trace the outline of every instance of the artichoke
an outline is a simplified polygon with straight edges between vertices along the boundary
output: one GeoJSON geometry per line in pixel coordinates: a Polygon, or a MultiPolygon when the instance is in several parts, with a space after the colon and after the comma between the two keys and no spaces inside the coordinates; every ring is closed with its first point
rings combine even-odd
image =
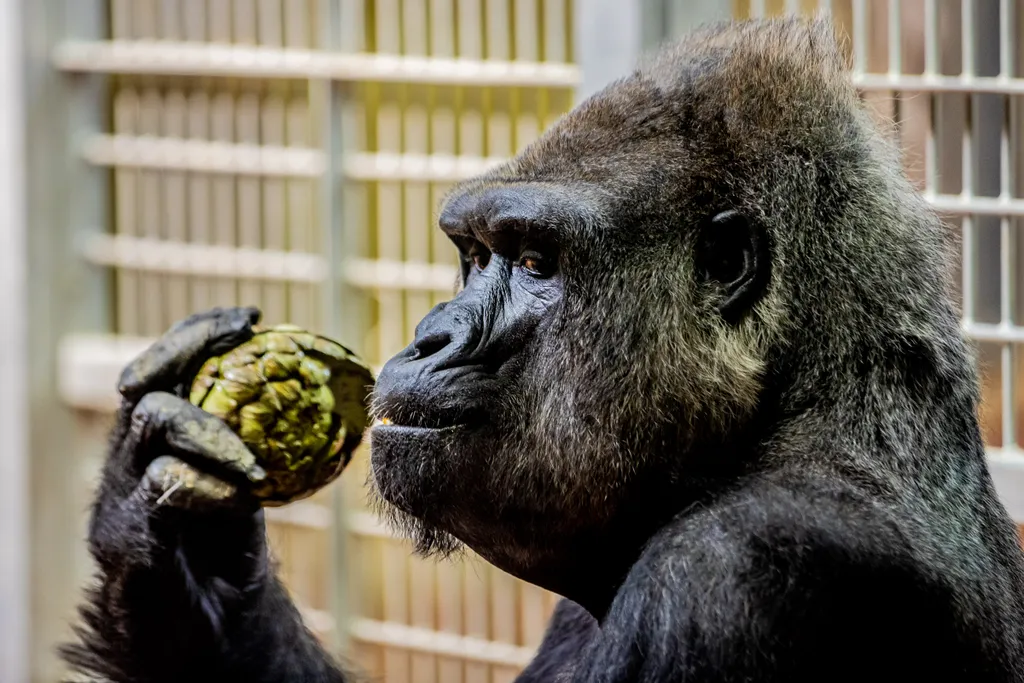
{"type": "Polygon", "coordinates": [[[333,341],[288,324],[266,328],[255,328],[253,338],[223,355],[206,360],[192,383],[189,401],[224,421],[238,434],[268,475],[254,493],[264,507],[282,505],[310,496],[334,480],[347,465],[369,422],[367,398],[374,379],[369,369],[352,352],[333,341]]]}

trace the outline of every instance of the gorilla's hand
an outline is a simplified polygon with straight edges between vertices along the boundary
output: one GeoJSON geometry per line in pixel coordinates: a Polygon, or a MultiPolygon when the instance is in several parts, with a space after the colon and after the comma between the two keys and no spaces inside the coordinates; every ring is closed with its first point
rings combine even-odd
{"type": "Polygon", "coordinates": [[[64,657],[77,671],[119,683],[148,683],[178,681],[344,681],[342,674],[304,626],[299,613],[270,569],[262,509],[249,493],[249,485],[266,476],[237,435],[222,421],[190,404],[184,397],[202,362],[249,339],[260,313],[251,307],[209,310],[180,322],[124,370],[119,387],[123,400],[94,506],[89,532],[90,549],[99,566],[99,581],[81,610],[84,624],[77,628],[78,642],[63,648],[64,657]]]}
{"type": "Polygon", "coordinates": [[[227,351],[250,338],[260,313],[250,307],[206,311],[180,322],[122,371],[119,388],[123,401],[90,526],[91,551],[105,570],[123,571],[132,567],[175,566],[203,608],[215,612],[207,615],[217,620],[222,607],[217,599],[258,584],[266,569],[263,518],[258,504],[247,495],[247,483],[260,481],[265,475],[239,437],[224,422],[189,403],[185,397],[193,377],[206,358],[227,351]]]}

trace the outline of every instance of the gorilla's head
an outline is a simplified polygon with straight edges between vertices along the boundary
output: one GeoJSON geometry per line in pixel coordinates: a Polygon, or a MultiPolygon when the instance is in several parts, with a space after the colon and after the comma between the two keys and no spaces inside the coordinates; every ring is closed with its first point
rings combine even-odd
{"type": "Polygon", "coordinates": [[[412,344],[386,363],[375,391],[375,413],[386,423],[372,430],[372,478],[385,510],[417,538],[421,552],[451,551],[462,542],[501,568],[584,603],[601,606],[652,533],[670,518],[763,464],[762,452],[789,416],[824,406],[856,384],[857,364],[894,338],[927,341],[936,306],[956,324],[943,299],[942,244],[937,224],[897,169],[894,153],[875,130],[848,80],[843,59],[828,21],[788,19],[708,26],[582,104],[509,162],[454,189],[444,204],[438,223],[461,252],[463,287],[453,300],[434,309],[421,321],[412,344]]]}

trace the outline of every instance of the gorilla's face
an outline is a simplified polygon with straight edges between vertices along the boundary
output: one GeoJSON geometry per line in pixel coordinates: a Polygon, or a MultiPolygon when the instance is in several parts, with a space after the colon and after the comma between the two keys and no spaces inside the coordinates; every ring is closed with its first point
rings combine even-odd
{"type": "Polygon", "coordinates": [[[773,245],[760,196],[779,182],[814,183],[803,157],[780,156],[769,143],[734,144],[738,129],[751,127],[740,106],[720,103],[722,90],[764,103],[766,93],[746,94],[725,76],[715,80],[715,61],[675,62],[619,82],[577,108],[511,162],[454,190],[443,207],[439,225],[462,253],[463,288],[453,300],[436,308],[419,324],[414,342],[385,365],[375,391],[375,414],[385,423],[371,430],[372,478],[384,511],[416,537],[422,552],[454,550],[461,541],[506,571],[562,592],[566,575],[592,571],[611,554],[627,555],[670,515],[694,501],[694,491],[714,485],[758,403],[767,357],[778,335],[779,309],[771,290],[773,245]],[[695,71],[694,85],[666,85],[670,69],[695,71]]]}

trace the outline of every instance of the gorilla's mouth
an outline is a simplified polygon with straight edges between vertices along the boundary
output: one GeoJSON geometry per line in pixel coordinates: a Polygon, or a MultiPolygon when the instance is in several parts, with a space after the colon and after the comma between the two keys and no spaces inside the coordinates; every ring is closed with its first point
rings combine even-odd
{"type": "Polygon", "coordinates": [[[482,425],[485,421],[485,416],[481,411],[462,407],[455,409],[442,409],[430,408],[414,403],[392,402],[388,405],[375,405],[375,420],[371,431],[375,432],[384,431],[396,433],[430,432],[447,433],[463,428],[470,428],[482,425]]]}
{"type": "Polygon", "coordinates": [[[433,433],[438,435],[451,433],[470,426],[469,424],[429,425],[403,424],[398,424],[387,418],[383,418],[372,426],[372,432],[379,433],[384,432],[396,434],[406,433],[407,434],[420,434],[433,433]]]}

